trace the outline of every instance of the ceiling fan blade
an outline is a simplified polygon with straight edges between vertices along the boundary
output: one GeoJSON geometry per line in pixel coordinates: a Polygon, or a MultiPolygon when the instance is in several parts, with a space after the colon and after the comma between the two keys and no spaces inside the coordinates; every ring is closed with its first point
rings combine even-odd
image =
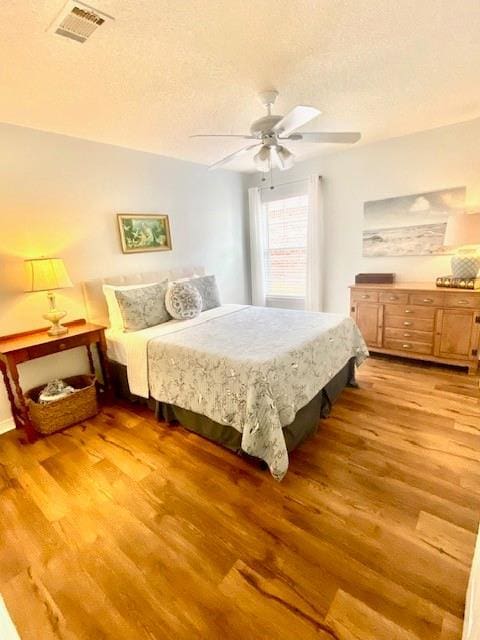
{"type": "Polygon", "coordinates": [[[235,134],[195,134],[188,137],[193,138],[213,138],[211,137],[220,138],[233,138],[252,139],[256,139],[256,137],[251,135],[235,134]]]}
{"type": "Polygon", "coordinates": [[[274,131],[282,135],[287,136],[296,129],[304,125],[319,115],[322,112],[314,107],[298,105],[294,108],[279,121],[273,128],[274,131]]]}
{"type": "Polygon", "coordinates": [[[244,154],[250,150],[259,146],[262,146],[262,142],[259,142],[253,145],[249,145],[227,156],[213,164],[209,166],[208,170],[213,170],[218,168],[229,162],[234,159],[244,154]]]}
{"type": "Polygon", "coordinates": [[[300,133],[294,133],[287,138],[293,141],[298,140],[298,141],[318,143],[354,143],[361,139],[361,134],[358,132],[302,132],[300,133]]]}

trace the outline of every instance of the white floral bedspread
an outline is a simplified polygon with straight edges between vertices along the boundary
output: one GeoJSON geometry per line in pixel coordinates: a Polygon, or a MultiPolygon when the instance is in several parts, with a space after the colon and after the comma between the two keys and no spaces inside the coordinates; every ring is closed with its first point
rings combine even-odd
{"type": "Polygon", "coordinates": [[[294,420],[296,412],[308,403],[351,358],[355,357],[358,366],[367,357],[368,351],[359,330],[351,319],[343,315],[295,311],[258,307],[239,307],[232,311],[183,329],[179,326],[172,332],[150,340],[148,344],[148,376],[150,392],[155,399],[205,415],[217,422],[228,425],[242,433],[242,449],[247,453],[264,460],[277,480],[281,480],[288,469],[288,455],[283,435],[282,428],[294,420]]]}

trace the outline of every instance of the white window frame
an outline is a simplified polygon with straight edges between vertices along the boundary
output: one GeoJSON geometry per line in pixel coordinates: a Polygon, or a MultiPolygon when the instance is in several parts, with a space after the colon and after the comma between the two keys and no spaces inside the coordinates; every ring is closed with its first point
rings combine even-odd
{"type": "MultiPolygon", "coordinates": [[[[274,190],[268,189],[262,189],[261,193],[262,209],[262,231],[264,235],[264,252],[265,290],[267,286],[267,274],[269,262],[269,231],[267,207],[266,205],[270,202],[289,199],[295,197],[308,195],[308,182],[305,180],[301,180],[276,186],[274,190]]],[[[269,295],[266,290],[265,297],[267,306],[272,307],[286,308],[303,310],[305,306],[305,296],[291,295],[269,295]]]]}

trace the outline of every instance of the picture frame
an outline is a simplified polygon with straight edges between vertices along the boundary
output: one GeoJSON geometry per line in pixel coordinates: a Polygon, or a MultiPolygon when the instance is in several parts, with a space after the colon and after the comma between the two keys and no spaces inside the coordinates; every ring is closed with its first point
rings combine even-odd
{"type": "Polygon", "coordinates": [[[158,251],[167,251],[172,250],[172,246],[169,219],[168,214],[117,213],[117,220],[122,251],[124,254],[158,251]]]}

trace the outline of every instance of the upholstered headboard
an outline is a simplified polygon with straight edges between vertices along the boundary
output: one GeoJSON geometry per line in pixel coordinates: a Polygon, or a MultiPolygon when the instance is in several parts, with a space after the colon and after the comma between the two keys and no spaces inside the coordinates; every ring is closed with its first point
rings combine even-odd
{"type": "Polygon", "coordinates": [[[83,290],[87,315],[89,321],[109,326],[108,310],[102,288],[103,284],[118,285],[145,284],[157,282],[166,279],[172,280],[195,275],[204,275],[206,270],[202,267],[188,267],[161,271],[155,271],[110,277],[97,278],[83,283],[83,290]]]}

